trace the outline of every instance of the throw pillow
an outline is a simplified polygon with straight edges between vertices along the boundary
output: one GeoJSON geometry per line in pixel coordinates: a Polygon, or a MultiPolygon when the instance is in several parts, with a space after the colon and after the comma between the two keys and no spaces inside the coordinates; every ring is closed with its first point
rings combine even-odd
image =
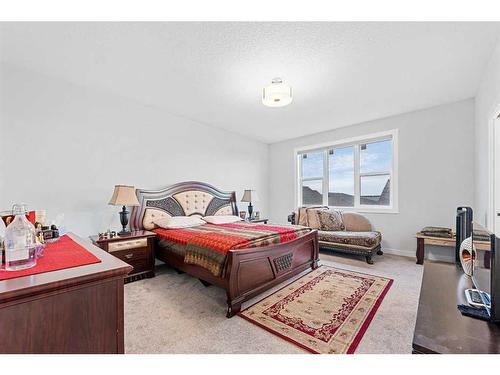
{"type": "Polygon", "coordinates": [[[153,220],[153,223],[162,228],[169,229],[184,228],[198,226],[206,224],[207,223],[196,216],[176,216],[174,217],[166,217],[153,220]]]}
{"type": "Polygon", "coordinates": [[[342,219],[342,215],[340,211],[332,210],[315,210],[318,225],[317,229],[325,231],[345,231],[345,226],[342,219]]]}

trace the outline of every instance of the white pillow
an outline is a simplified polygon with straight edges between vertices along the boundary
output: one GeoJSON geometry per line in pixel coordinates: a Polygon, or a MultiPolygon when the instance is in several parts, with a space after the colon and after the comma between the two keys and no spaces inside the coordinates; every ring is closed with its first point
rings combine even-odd
{"type": "Polygon", "coordinates": [[[215,224],[224,224],[237,222],[243,220],[239,217],[234,215],[217,215],[215,216],[208,216],[202,217],[203,220],[208,223],[215,224]]]}
{"type": "Polygon", "coordinates": [[[182,228],[193,227],[206,224],[207,223],[196,216],[175,216],[173,217],[166,217],[153,220],[153,223],[162,228],[169,229],[182,228]]]}

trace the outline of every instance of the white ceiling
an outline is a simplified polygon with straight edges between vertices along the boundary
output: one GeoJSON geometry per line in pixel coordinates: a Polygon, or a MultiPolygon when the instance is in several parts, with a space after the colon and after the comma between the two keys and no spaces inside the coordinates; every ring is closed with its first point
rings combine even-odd
{"type": "Polygon", "coordinates": [[[4,23],[0,25],[0,60],[83,85],[113,92],[200,122],[225,129],[269,143],[463,99],[475,96],[482,72],[494,47],[500,29],[497,23],[188,23],[4,23]],[[261,104],[261,89],[276,76],[281,77],[294,88],[294,102],[285,108],[268,108],[261,104]]]}

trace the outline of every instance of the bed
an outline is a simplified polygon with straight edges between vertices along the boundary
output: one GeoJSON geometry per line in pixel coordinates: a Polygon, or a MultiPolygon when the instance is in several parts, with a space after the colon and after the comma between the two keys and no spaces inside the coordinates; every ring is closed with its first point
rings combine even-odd
{"type": "Polygon", "coordinates": [[[180,231],[159,229],[153,224],[153,220],[169,216],[187,216],[238,215],[235,192],[224,192],[208,184],[200,182],[182,182],[160,190],[136,190],[140,205],[133,208],[131,216],[131,229],[136,230],[153,230],[157,232],[155,251],[156,258],[176,269],[197,278],[205,285],[213,285],[225,289],[227,297],[227,317],[231,317],[240,311],[242,303],[278,284],[308,269],[316,269],[319,263],[317,231],[295,226],[271,226],[260,224],[236,223],[232,225],[203,226],[180,231]],[[218,243],[224,244],[224,259],[208,257],[213,260],[212,267],[206,265],[207,256],[200,262],[196,247],[186,245],[190,238],[203,238],[192,232],[201,231],[222,232],[217,235],[218,243]],[[235,238],[245,237],[246,230],[250,239],[245,246],[235,238]],[[259,232],[262,236],[253,238],[250,232],[259,232]],[[190,261],[186,262],[186,254],[190,251],[190,261]]]}

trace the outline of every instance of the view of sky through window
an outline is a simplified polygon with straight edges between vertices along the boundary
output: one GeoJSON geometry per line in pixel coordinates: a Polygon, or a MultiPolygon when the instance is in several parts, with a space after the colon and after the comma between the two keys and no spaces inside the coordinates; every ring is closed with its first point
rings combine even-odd
{"type": "Polygon", "coordinates": [[[370,143],[363,145],[366,147],[361,147],[360,156],[360,172],[365,173],[385,171],[390,171],[391,167],[392,159],[392,149],[391,140],[386,140],[370,143]]]}
{"type": "Polygon", "coordinates": [[[336,148],[329,153],[329,194],[328,201],[330,206],[353,206],[354,202],[354,146],[347,146],[349,147],[336,148]]]}
{"type": "MultiPolygon", "coordinates": [[[[365,147],[361,147],[360,154],[360,174],[366,173],[389,172],[392,168],[392,144],[391,140],[386,140],[366,144],[365,147]]],[[[361,196],[378,196],[382,193],[389,178],[389,176],[380,176],[376,178],[374,177],[365,177],[361,179],[361,196]]]]}
{"type": "Polygon", "coordinates": [[[333,154],[329,156],[330,160],[329,165],[329,170],[330,192],[337,192],[349,194],[354,194],[354,146],[348,146],[350,147],[336,148],[333,154]]]}
{"type": "Polygon", "coordinates": [[[306,153],[302,160],[302,178],[310,178],[317,177],[322,178],[323,174],[323,153],[321,150],[320,152],[306,153]]]}

